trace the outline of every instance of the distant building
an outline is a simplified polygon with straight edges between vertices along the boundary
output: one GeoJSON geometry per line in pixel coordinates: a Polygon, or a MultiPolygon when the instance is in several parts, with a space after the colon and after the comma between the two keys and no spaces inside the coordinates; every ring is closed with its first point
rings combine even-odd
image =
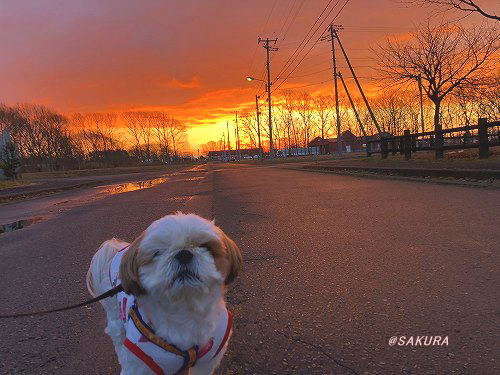
{"type": "MultiPolygon", "coordinates": [[[[343,132],[341,137],[342,141],[342,151],[346,153],[364,151],[366,146],[364,141],[364,137],[358,137],[349,130],[343,132]]],[[[320,150],[324,148],[324,153],[328,154],[332,154],[337,153],[338,145],[337,138],[332,138],[324,139],[320,137],[316,137],[307,145],[310,147],[316,147],[320,149],[320,150]]]]}
{"type": "Polygon", "coordinates": [[[207,156],[209,160],[232,161],[237,160],[238,153],[242,159],[257,159],[259,156],[259,148],[252,148],[250,149],[242,149],[238,151],[236,150],[227,150],[213,151],[209,151],[207,156]]]}
{"type": "Polygon", "coordinates": [[[280,150],[279,149],[277,154],[279,158],[280,157],[298,156],[315,155],[320,154],[320,148],[318,147],[313,146],[307,147],[297,147],[292,145],[290,148],[285,148],[280,150]]]}

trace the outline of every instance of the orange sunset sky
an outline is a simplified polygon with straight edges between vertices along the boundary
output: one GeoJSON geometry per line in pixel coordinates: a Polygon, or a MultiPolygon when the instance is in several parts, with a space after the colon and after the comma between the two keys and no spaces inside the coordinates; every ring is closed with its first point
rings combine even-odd
{"type": "MultiPolygon", "coordinates": [[[[244,78],[249,75],[264,79],[265,50],[257,45],[257,36],[279,37],[279,51],[272,54],[272,72],[277,74],[329,0],[256,0],[252,1],[188,0],[178,1],[78,0],[1,0],[0,5],[0,47],[0,102],[11,104],[22,102],[40,103],[66,114],[81,112],[138,110],[165,110],[186,123],[190,145],[195,151],[200,144],[219,139],[225,128],[225,121],[234,119],[234,110],[254,109],[254,96],[260,87],[258,82],[249,83],[244,78]]],[[[376,95],[377,88],[373,79],[376,62],[369,48],[394,33],[403,37],[430,14],[450,20],[463,17],[464,13],[453,12],[436,15],[436,11],[428,8],[407,8],[395,0],[351,0],[335,22],[344,26],[341,37],[364,84],[371,95],[376,95]]],[[[332,78],[330,45],[324,41],[315,47],[283,87],[311,85],[303,88],[312,92],[332,90],[331,83],[312,85],[332,78]]],[[[498,12],[498,0],[478,1],[486,9],[498,12]]],[[[485,19],[472,14],[459,22],[480,24],[485,19]]],[[[339,60],[340,71],[346,71],[344,60],[339,60]]],[[[345,1],[341,0],[333,12],[332,17],[345,1]]]]}

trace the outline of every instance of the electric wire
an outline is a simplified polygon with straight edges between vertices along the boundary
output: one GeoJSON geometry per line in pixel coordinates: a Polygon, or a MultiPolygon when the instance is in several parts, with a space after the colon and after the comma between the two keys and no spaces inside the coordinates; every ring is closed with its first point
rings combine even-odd
{"type": "MultiPolygon", "coordinates": [[[[320,40],[322,35],[324,34],[324,30],[313,44],[311,47],[302,58],[288,74],[283,80],[283,81],[278,84],[279,85],[272,90],[275,91],[281,87],[286,81],[302,62],[305,58],[316,45],[320,40]]],[[[350,0],[346,0],[334,17],[331,22],[332,23],[335,21],[347,5],[348,4],[350,0]]],[[[322,22],[317,29],[319,29],[326,19],[326,17],[322,22]]],[[[276,82],[278,78],[276,78],[274,82],[276,82]]],[[[328,29],[326,27],[325,31],[328,29]]]]}

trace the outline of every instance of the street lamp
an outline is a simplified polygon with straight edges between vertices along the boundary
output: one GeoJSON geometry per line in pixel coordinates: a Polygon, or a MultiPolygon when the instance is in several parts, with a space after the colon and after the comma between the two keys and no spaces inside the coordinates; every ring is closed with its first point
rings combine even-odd
{"type": "Polygon", "coordinates": [[[259,79],[249,76],[247,76],[246,79],[248,81],[259,81],[264,83],[267,84],[267,82],[263,80],[259,79]]]}

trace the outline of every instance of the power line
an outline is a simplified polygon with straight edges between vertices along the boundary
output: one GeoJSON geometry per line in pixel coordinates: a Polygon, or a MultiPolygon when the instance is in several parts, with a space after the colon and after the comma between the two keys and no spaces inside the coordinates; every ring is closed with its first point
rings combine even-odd
{"type": "MultiPolygon", "coordinates": [[[[290,16],[292,12],[296,2],[296,0],[293,0],[288,8],[288,11],[283,13],[284,17],[283,18],[284,21],[281,26],[277,34],[277,38],[280,38],[281,36],[282,31],[283,31],[285,26],[288,21],[288,19],[290,16]]],[[[279,47],[281,47],[280,45],[279,47]]]]}
{"type": "Polygon", "coordinates": [[[301,0],[292,19],[284,33],[281,39],[283,41],[285,40],[288,33],[297,16],[301,9],[304,3],[304,0],[301,0]]]}
{"type": "MultiPolygon", "coordinates": [[[[263,34],[264,30],[267,26],[269,22],[271,16],[278,0],[275,0],[266,19],[265,23],[261,25],[259,35],[263,34]]],[[[253,64],[255,60],[255,56],[258,48],[257,44],[254,49],[251,57],[249,66],[248,71],[253,73],[253,64]]]]}
{"type": "MultiPolygon", "coordinates": [[[[302,52],[325,21],[329,16],[335,7],[338,5],[339,1],[337,1],[333,7],[328,13],[327,15],[316,28],[313,32],[309,37],[307,41],[302,48],[301,51],[302,52]]],[[[287,77],[285,77],[284,81],[290,76],[297,67],[304,59],[310,51],[314,48],[317,43],[317,41],[316,41],[295,67],[288,73],[287,77]]],[[[285,69],[289,67],[293,64],[298,57],[298,53],[292,60],[288,66],[288,67],[285,65],[282,71],[287,70],[285,69]]],[[[278,81],[281,77],[281,75],[278,75],[275,80],[274,82],[278,81]]],[[[328,3],[327,8],[329,5],[328,3]]],[[[306,36],[307,38],[307,33],[306,36]]]]}
{"type": "MultiPolygon", "coordinates": [[[[293,76],[289,77],[289,79],[303,78],[304,77],[310,76],[331,70],[331,66],[327,68],[308,73],[305,73],[301,75],[293,76]]],[[[378,67],[371,65],[353,65],[353,68],[368,68],[375,69],[378,67]]],[[[344,65],[338,65],[338,68],[348,68],[348,66],[344,65]]],[[[320,65],[324,65],[326,64],[322,64],[320,65]]]]}
{"type": "MultiPolygon", "coordinates": [[[[283,85],[290,76],[297,68],[302,62],[305,58],[316,45],[319,41],[321,37],[323,34],[327,29],[320,34],[320,37],[315,41],[311,47],[302,58],[288,74],[278,86],[276,89],[283,85]]],[[[336,19],[345,7],[350,0],[346,0],[344,4],[337,13],[333,19],[332,22],[336,19]]],[[[327,16],[328,17],[325,17],[316,30],[315,33],[324,22],[329,16],[333,10],[335,8],[332,8],[327,16]]],[[[335,7],[338,3],[338,1],[335,5],[335,7]]],[[[311,37],[309,40],[312,38],[312,34],[311,37]]]]}
{"type": "MultiPolygon", "coordinates": [[[[324,32],[325,31],[323,31],[320,36],[314,43],[311,47],[297,64],[288,74],[283,80],[274,90],[276,90],[283,85],[286,81],[302,62],[319,41],[324,32]]],[[[346,0],[343,5],[339,10],[332,20],[331,22],[334,22],[335,20],[340,14],[349,2],[351,0],[346,0]]],[[[333,9],[332,7],[332,9],[328,15],[322,22],[317,29],[319,29],[329,15],[333,9]]],[[[324,30],[326,31],[328,28],[324,30]]]]}
{"type": "Polygon", "coordinates": [[[296,57],[296,55],[298,55],[300,49],[306,48],[301,46],[304,44],[304,43],[308,37],[310,32],[312,31],[314,27],[318,22],[329,7],[333,1],[334,0],[329,0],[327,4],[316,19],[309,29],[300,43],[294,51],[287,60],[282,68],[276,76],[276,77],[275,81],[280,78],[282,73],[287,69],[289,65],[293,63],[293,61],[296,57]]]}
{"type": "Polygon", "coordinates": [[[294,86],[293,89],[295,89],[307,87],[314,86],[330,82],[334,81],[332,80],[334,79],[329,79],[327,80],[326,80],[314,83],[298,86],[294,86]]]}
{"type": "Polygon", "coordinates": [[[312,73],[289,77],[289,78],[293,79],[306,77],[321,73],[327,71],[331,70],[330,66],[329,68],[323,69],[312,73]]]}
{"type": "MultiPolygon", "coordinates": [[[[294,89],[302,88],[306,87],[315,86],[331,82],[333,82],[333,78],[329,79],[318,82],[297,86],[291,87],[294,89]]],[[[378,80],[380,78],[375,77],[363,76],[358,76],[358,78],[374,80],[378,80]]],[[[343,78],[347,78],[354,79],[354,77],[352,76],[343,76],[343,78]]],[[[293,85],[295,83],[289,83],[293,85]]]]}

